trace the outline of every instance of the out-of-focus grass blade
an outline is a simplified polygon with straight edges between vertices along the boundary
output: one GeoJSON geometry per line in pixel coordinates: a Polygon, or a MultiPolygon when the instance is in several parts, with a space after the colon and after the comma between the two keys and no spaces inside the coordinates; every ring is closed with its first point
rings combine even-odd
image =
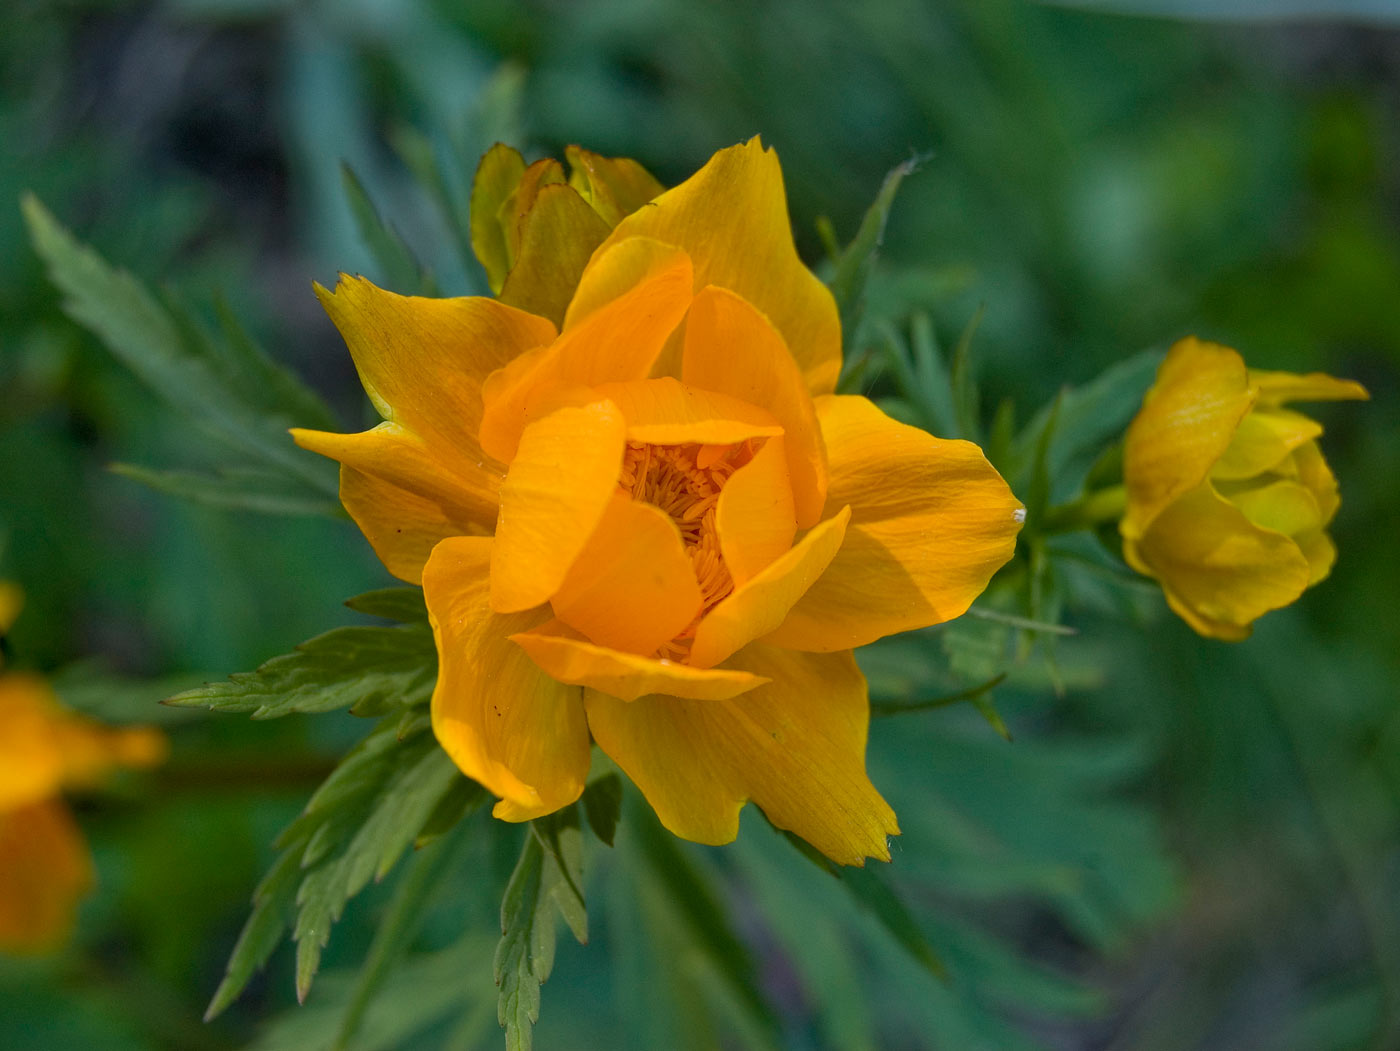
{"type": "Polygon", "coordinates": [[[421,264],[395,228],[383,219],[360,180],[348,163],[342,162],[341,169],[343,191],[360,235],[382,272],[382,279],[390,289],[404,295],[438,296],[439,292],[434,278],[421,264]]]}

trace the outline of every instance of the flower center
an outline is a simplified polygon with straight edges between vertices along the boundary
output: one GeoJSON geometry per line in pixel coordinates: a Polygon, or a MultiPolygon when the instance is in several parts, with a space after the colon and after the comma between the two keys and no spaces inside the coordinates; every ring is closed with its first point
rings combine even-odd
{"type": "Polygon", "coordinates": [[[620,490],[635,499],[651,504],[669,515],[679,529],[705,602],[695,621],[658,652],[660,658],[680,661],[686,657],[696,624],[709,610],[733,591],[733,580],[723,558],[716,527],[716,509],[721,489],[735,471],[750,461],[757,449],[753,440],[729,445],[657,445],[629,442],[625,449],[619,484],[620,490]]]}

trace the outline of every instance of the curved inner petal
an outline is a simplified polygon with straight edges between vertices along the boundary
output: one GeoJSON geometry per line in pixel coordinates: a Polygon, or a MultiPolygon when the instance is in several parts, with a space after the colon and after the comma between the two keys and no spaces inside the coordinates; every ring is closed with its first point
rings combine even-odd
{"type": "Polygon", "coordinates": [[[625,439],[626,421],[611,402],[602,401],[583,406],[562,408],[525,427],[516,456],[500,492],[500,511],[491,558],[491,605],[498,612],[505,613],[528,609],[548,601],[556,592],[609,505],[618,482],[625,439]]]}
{"type": "Polygon", "coordinates": [[[661,445],[701,444],[710,445],[730,445],[753,438],[782,435],[782,428],[770,413],[737,398],[687,385],[673,378],[667,377],[622,383],[605,383],[593,388],[595,394],[613,401],[627,420],[628,441],[661,445]]]}
{"type": "Polygon", "coordinates": [[[735,585],[741,586],[791,548],[797,526],[792,492],[788,477],[784,438],[777,436],[768,439],[749,462],[737,470],[721,490],[716,509],[716,526],[722,554],[735,585]]]}
{"type": "Polygon", "coordinates": [[[687,319],[681,380],[687,384],[733,396],[770,412],[784,428],[786,456],[798,527],[809,528],[819,522],[827,490],[827,458],[813,403],[797,366],[779,332],[753,305],[726,289],[709,286],[696,295],[687,319]]]}
{"type": "Polygon", "coordinates": [[[768,682],[767,678],[747,672],[731,669],[700,669],[670,661],[640,656],[600,646],[578,637],[566,626],[556,620],[533,631],[514,634],[510,638],[522,647],[542,670],[558,681],[588,687],[624,701],[655,694],[699,700],[726,700],[768,682]]]}
{"type": "Polygon", "coordinates": [[[1322,427],[1305,415],[1286,409],[1258,408],[1244,417],[1223,455],[1211,470],[1211,478],[1218,480],[1246,479],[1278,467],[1294,449],[1317,438],[1322,432],[1322,427]]]}
{"type": "Polygon", "coordinates": [[[678,529],[669,516],[657,508],[617,492],[551,602],[558,618],[600,645],[634,654],[651,654],[689,624],[701,610],[702,596],[678,529]]]}

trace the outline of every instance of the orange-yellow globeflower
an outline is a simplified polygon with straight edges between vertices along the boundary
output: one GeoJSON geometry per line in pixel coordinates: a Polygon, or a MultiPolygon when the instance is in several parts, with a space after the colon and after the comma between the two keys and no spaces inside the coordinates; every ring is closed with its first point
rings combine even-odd
{"type": "MultiPolygon", "coordinates": [[[[499,796],[496,816],[526,820],[571,804],[583,792],[593,741],[627,773],[674,834],[711,845],[733,840],[745,801],[842,864],[889,857],[887,837],[898,832],[894,813],[866,776],[868,693],[851,649],[887,635],[960,616],[1013,553],[1021,506],[975,444],[940,440],[888,418],[866,398],[833,394],[841,363],[839,316],[830,293],[796,256],[777,156],[755,141],[718,152],[693,178],[609,219],[609,229],[573,280],[559,322],[489,298],[406,299],[349,276],[320,298],[346,340],[366,390],[385,422],[360,435],[294,431],[298,444],[341,461],[341,500],[390,571],[423,587],[441,662],[431,710],[437,738],[463,771],[499,796]]],[[[503,287],[529,281],[518,258],[503,287]]]]}
{"type": "MultiPolygon", "coordinates": [[[[47,951],[63,944],[72,928],[79,902],[91,890],[94,879],[93,865],[82,834],[61,795],[62,790],[95,788],[117,766],[150,766],[165,757],[165,737],[151,728],[108,728],[63,708],[44,679],[28,673],[0,673],[0,952],[31,953],[47,951]]],[[[0,636],[7,631],[21,603],[17,588],[0,581],[0,636]]]]}
{"type": "Polygon", "coordinates": [[[1173,345],[1125,438],[1124,473],[1127,503],[1120,525],[1125,558],[1134,569],[1158,579],[1170,607],[1201,635],[1231,641],[1249,637],[1254,619],[1290,603],[1329,574],[1337,553],[1326,531],[1339,506],[1338,485],[1316,443],[1323,427],[1308,417],[1285,406],[1291,402],[1367,398],[1362,385],[1317,373],[1305,375],[1248,369],[1239,353],[1227,347],[1189,337],[1173,345]]]}

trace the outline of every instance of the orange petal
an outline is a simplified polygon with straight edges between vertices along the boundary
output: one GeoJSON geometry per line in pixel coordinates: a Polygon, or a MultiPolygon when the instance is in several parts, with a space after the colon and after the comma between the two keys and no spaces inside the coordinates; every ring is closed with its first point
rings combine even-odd
{"type": "Polygon", "coordinates": [[[742,803],[751,798],[776,826],[792,831],[838,863],[860,865],[866,856],[889,860],[887,837],[899,833],[893,812],[869,781],[864,762],[869,712],[865,681],[850,654],[806,655],[754,644],[735,660],[735,666],[773,680],[732,700],[693,701],[653,695],[629,704],[590,689],[585,696],[590,727],[598,743],[641,789],[664,825],[679,837],[716,845],[735,839],[742,803]]]}
{"type": "Polygon", "coordinates": [[[689,386],[673,378],[666,377],[622,383],[598,384],[592,392],[615,403],[627,420],[627,438],[634,442],[668,445],[695,443],[713,445],[731,445],[751,438],[782,435],[782,428],[769,412],[730,396],[689,386]]]}
{"type": "Polygon", "coordinates": [[[35,803],[58,793],[64,781],[65,763],[55,726],[62,714],[50,686],[38,676],[26,673],[12,673],[0,677],[0,812],[35,803]]]}
{"type": "Polygon", "coordinates": [[[557,618],[603,647],[641,655],[651,654],[691,623],[701,610],[703,598],[678,528],[665,512],[616,492],[593,532],[551,601],[557,618]]]}
{"type": "Polygon", "coordinates": [[[514,246],[508,243],[506,227],[501,220],[502,207],[511,196],[515,194],[526,168],[523,158],[517,150],[498,142],[482,158],[475,173],[470,198],[470,234],[473,251],[486,272],[492,293],[499,294],[510,268],[514,246]]]}
{"type": "Polygon", "coordinates": [[[583,790],[590,761],[589,739],[578,688],[561,684],[542,672],[508,636],[536,627],[548,614],[541,610],[503,615],[492,612],[489,600],[488,568],[493,558],[491,538],[461,537],[444,540],[434,551],[423,573],[424,594],[440,658],[439,678],[431,702],[433,728],[438,741],[464,773],[503,798],[495,813],[506,820],[523,820],[551,812],[576,800],[583,790]]]}
{"type": "Polygon", "coordinates": [[[688,662],[697,667],[711,667],[723,661],[753,640],[771,633],[781,625],[794,605],[830,565],[841,545],[851,513],[848,506],[830,519],[821,523],[784,554],[736,589],[707,613],[696,630],[688,662]]]}
{"type": "Polygon", "coordinates": [[[485,409],[479,430],[481,446],[506,464],[512,461],[524,427],[557,406],[559,394],[604,383],[643,379],[691,302],[690,263],[683,253],[671,253],[659,269],[570,328],[546,350],[523,357],[489,377],[485,385],[485,409]]]}
{"type": "Polygon", "coordinates": [[[716,527],[724,560],[736,587],[741,586],[789,550],[796,532],[795,510],[787,469],[783,437],[777,436],[768,439],[752,460],[735,471],[721,490],[716,509],[716,527]]]}
{"type": "Polygon", "coordinates": [[[1154,385],[1125,435],[1124,474],[1129,506],[1120,526],[1125,537],[1140,537],[1157,513],[1181,495],[1197,487],[1228,448],[1236,430],[1253,404],[1254,396],[1242,358],[1230,348],[1188,337],[1174,344],[1160,367],[1154,385]]]}
{"type": "Polygon", "coordinates": [[[518,219],[519,240],[513,264],[500,291],[500,301],[560,324],[586,265],[595,250],[609,234],[610,227],[573,187],[560,184],[542,186],[527,210],[518,219]]]}
{"type": "Polygon", "coordinates": [[[433,537],[479,534],[494,529],[502,475],[498,466],[484,458],[470,474],[458,474],[456,462],[440,460],[422,439],[395,423],[383,423],[367,432],[344,434],[294,429],[291,433],[298,445],[341,462],[341,501],[384,563],[396,576],[417,584],[433,537]]]}
{"type": "Polygon", "coordinates": [[[517,612],[545,603],[555,594],[607,508],[617,487],[627,424],[612,402],[600,401],[583,406],[562,408],[526,426],[500,495],[500,509],[491,566],[492,608],[501,613],[517,612]]]}
{"type": "Polygon", "coordinates": [[[1249,382],[1258,389],[1258,400],[1264,404],[1277,405],[1293,401],[1369,400],[1369,394],[1363,386],[1355,381],[1340,379],[1321,373],[1300,374],[1250,369],[1249,382]]]}
{"type": "Polygon", "coordinates": [[[796,649],[827,652],[862,646],[886,635],[942,623],[964,613],[1000,567],[1012,557],[1019,528],[1020,503],[977,446],[969,442],[938,439],[921,430],[893,421],[863,396],[830,396],[816,401],[830,460],[829,509],[850,505],[853,517],[840,550],[827,570],[793,608],[786,621],[763,641],[796,649]]]}
{"type": "Polygon", "coordinates": [[[1247,479],[1277,467],[1294,449],[1321,436],[1322,427],[1304,415],[1290,410],[1258,408],[1246,415],[1239,425],[1229,445],[1210,473],[1212,478],[1218,480],[1247,479]]]}
{"type": "Polygon", "coordinates": [[[93,865],[81,833],[64,803],[55,797],[0,813],[0,952],[39,953],[59,947],[71,934],[80,900],[91,891],[95,881],[93,865]]]}
{"type": "Polygon", "coordinates": [[[809,528],[819,522],[827,490],[826,454],[811,398],[783,342],[782,336],[753,305],[724,288],[706,287],[696,295],[687,320],[682,375],[685,384],[734,396],[769,411],[784,428],[787,462],[799,528],[809,528]]]}
{"type": "MultiPolygon", "coordinates": [[[[528,349],[552,342],[556,333],[552,323],[484,297],[437,299],[399,296],[379,289],[365,279],[342,276],[334,294],[318,286],[317,294],[346,341],[365,388],[380,415],[416,436],[445,471],[459,479],[474,479],[484,471],[484,458],[478,437],[483,412],[482,387],[486,377],[528,349]]],[[[478,488],[492,488],[485,479],[478,488]]]]}
{"type": "Polygon", "coordinates": [[[1169,605],[1201,635],[1229,640],[1247,638],[1251,623],[1266,612],[1293,603],[1308,585],[1311,573],[1307,559],[1290,537],[1252,524],[1243,512],[1205,484],[1174,501],[1157,516],[1141,540],[1125,537],[1124,554],[1134,567],[1159,579],[1169,605]]]}
{"type": "Polygon", "coordinates": [[[662,694],[699,700],[725,700],[750,690],[770,680],[750,673],[732,669],[703,669],[605,648],[578,637],[567,627],[556,621],[535,630],[511,636],[545,672],[558,681],[588,687],[624,701],[631,701],[648,694],[662,694]]]}
{"type": "Polygon", "coordinates": [[[697,174],[622,220],[604,245],[604,249],[627,238],[642,235],[685,249],[695,262],[695,289],[713,284],[734,291],[761,310],[777,327],[813,394],[830,393],[835,387],[841,364],[841,333],[835,302],[825,285],[801,263],[794,245],[779,162],[776,153],[764,149],[756,137],[747,143],[717,152],[697,174]]]}
{"type": "Polygon", "coordinates": [[[570,144],[565,152],[571,167],[569,182],[604,220],[610,228],[663,192],[665,188],[639,163],[629,158],[609,158],[570,144]]]}

